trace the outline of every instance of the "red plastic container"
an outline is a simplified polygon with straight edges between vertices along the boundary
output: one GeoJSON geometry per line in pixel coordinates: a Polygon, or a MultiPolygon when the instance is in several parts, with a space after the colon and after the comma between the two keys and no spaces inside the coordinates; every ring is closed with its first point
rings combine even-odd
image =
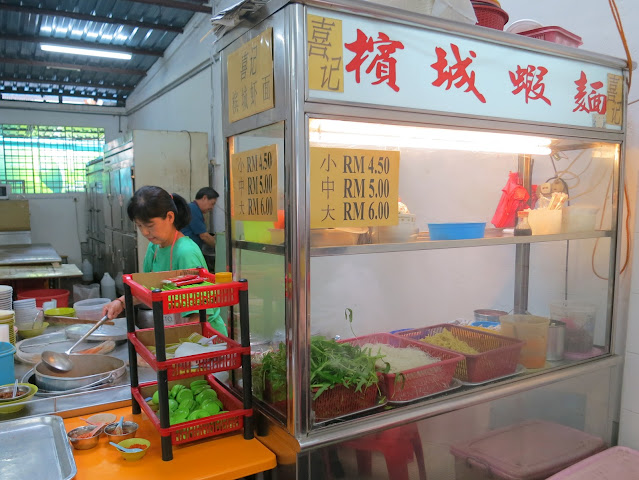
{"type": "Polygon", "coordinates": [[[547,480],[599,480],[603,479],[626,480],[635,480],[639,475],[639,452],[629,448],[620,446],[616,446],[603,451],[569,467],[552,476],[547,480]]]}
{"type": "Polygon", "coordinates": [[[154,301],[162,301],[164,314],[185,312],[202,309],[234,305],[239,302],[239,290],[248,290],[248,282],[231,282],[198,287],[192,287],[173,290],[153,292],[149,287],[154,287],[160,285],[160,279],[166,279],[183,275],[198,275],[210,282],[215,283],[215,275],[202,268],[161,272],[141,273],[123,275],[123,282],[131,287],[132,295],[150,307],[154,301]]]}
{"type": "MultiPolygon", "coordinates": [[[[252,409],[244,410],[242,402],[218,383],[214,376],[208,375],[206,379],[216,393],[228,412],[215,415],[196,420],[179,423],[164,429],[160,427],[159,417],[143,399],[152,396],[157,389],[157,382],[150,382],[141,384],[136,388],[132,388],[132,393],[144,412],[156,429],[163,436],[170,436],[172,444],[181,444],[242,429],[244,424],[244,417],[252,415],[252,409]]],[[[188,382],[176,382],[169,383],[169,390],[177,383],[188,385],[188,382]]]]}
{"type": "MultiPolygon", "coordinates": [[[[380,391],[379,384],[374,384],[357,392],[355,391],[355,387],[348,388],[340,384],[332,388],[326,390],[316,399],[312,401],[312,408],[315,413],[315,421],[323,421],[372,408],[379,404],[378,399],[380,391]]],[[[312,389],[311,392],[313,396],[318,389],[312,389]]]]}
{"type": "Polygon", "coordinates": [[[461,354],[407,338],[388,333],[378,333],[354,338],[343,341],[360,346],[367,344],[383,344],[401,348],[406,347],[416,348],[425,352],[430,356],[440,358],[439,362],[403,371],[398,374],[392,373],[382,374],[385,393],[389,402],[403,402],[417,399],[449,388],[456,368],[459,362],[465,360],[461,354]]]}
{"type": "Polygon", "coordinates": [[[434,326],[397,332],[397,335],[415,340],[419,340],[440,333],[445,329],[450,331],[454,336],[480,352],[476,354],[460,354],[465,358],[457,364],[454,377],[466,382],[477,383],[515,373],[521,350],[525,342],[510,337],[506,337],[475,329],[449,324],[440,324],[434,326]]]}
{"type": "Polygon", "coordinates": [[[482,480],[486,479],[521,480],[542,480],[604,449],[605,445],[602,439],[573,428],[559,424],[540,420],[530,420],[522,423],[491,431],[470,440],[451,446],[450,451],[455,457],[455,468],[456,480],[482,480]]]}
{"type": "Polygon", "coordinates": [[[17,299],[20,300],[32,298],[35,298],[37,307],[41,307],[44,302],[50,301],[55,299],[57,303],[57,308],[68,307],[69,290],[63,289],[39,289],[37,290],[26,290],[17,293],[17,299]]]}
{"type": "Polygon", "coordinates": [[[495,29],[502,30],[509,19],[509,14],[498,6],[479,4],[473,3],[473,7],[477,18],[477,25],[495,29]]]}
{"type": "Polygon", "coordinates": [[[544,40],[563,45],[577,48],[583,43],[581,37],[578,36],[558,26],[546,26],[540,28],[519,32],[518,34],[529,37],[544,40]]]}
{"type": "Polygon", "coordinates": [[[241,367],[242,353],[250,353],[250,347],[243,347],[238,343],[216,331],[207,323],[193,322],[164,328],[166,344],[177,343],[180,338],[185,338],[194,332],[208,338],[215,336],[213,343],[217,344],[225,342],[228,347],[223,350],[167,360],[163,362],[158,361],[156,355],[149,350],[148,346],[155,346],[154,328],[142,329],[127,334],[130,341],[134,346],[139,355],[155,370],[166,369],[168,380],[179,379],[234,369],[241,367]]]}

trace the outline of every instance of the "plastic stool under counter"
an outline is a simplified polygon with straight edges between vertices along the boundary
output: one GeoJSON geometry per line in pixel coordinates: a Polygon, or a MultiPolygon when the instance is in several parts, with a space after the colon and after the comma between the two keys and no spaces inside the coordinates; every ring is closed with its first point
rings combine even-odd
{"type": "Polygon", "coordinates": [[[522,423],[490,431],[478,437],[451,446],[451,452],[455,457],[455,480],[477,480],[492,479],[515,480],[542,480],[606,448],[603,439],[564,425],[540,420],[530,420],[522,423]]]}

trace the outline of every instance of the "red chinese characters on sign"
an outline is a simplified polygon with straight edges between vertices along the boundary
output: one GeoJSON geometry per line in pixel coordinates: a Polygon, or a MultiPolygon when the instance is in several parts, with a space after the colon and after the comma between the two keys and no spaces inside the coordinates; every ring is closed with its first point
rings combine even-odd
{"type": "Polygon", "coordinates": [[[397,93],[400,89],[396,82],[396,69],[397,61],[392,55],[399,49],[404,49],[404,45],[398,41],[392,40],[383,32],[378,32],[378,40],[374,40],[373,37],[368,37],[365,33],[358,29],[357,32],[357,39],[353,42],[344,44],[345,48],[356,54],[353,58],[345,67],[347,72],[355,72],[355,79],[358,84],[361,80],[361,69],[372,53],[377,51],[376,55],[370,62],[364,73],[369,74],[374,70],[377,80],[370,84],[375,85],[385,82],[392,89],[397,93]]]}
{"type": "Polygon", "coordinates": [[[518,66],[515,72],[509,71],[509,75],[512,83],[515,88],[512,92],[515,96],[523,91],[525,96],[525,102],[527,103],[531,100],[542,100],[551,106],[551,101],[544,95],[545,89],[544,76],[549,72],[546,68],[542,66],[537,67],[532,65],[525,67],[518,66]]]}
{"type": "Polygon", "coordinates": [[[587,94],[587,88],[588,82],[585,74],[582,70],[581,72],[580,78],[574,82],[577,86],[577,93],[574,98],[576,106],[573,110],[573,112],[582,111],[589,113],[593,112],[605,115],[607,106],[607,98],[605,94],[596,92],[604,86],[603,82],[599,81],[588,84],[593,89],[587,94]]]}
{"type": "Polygon", "coordinates": [[[482,103],[486,103],[485,97],[478,91],[475,85],[475,71],[467,72],[468,68],[476,57],[475,51],[469,51],[470,56],[462,60],[458,45],[450,44],[454,57],[455,63],[449,64],[446,50],[440,47],[436,47],[437,62],[431,65],[438,73],[438,78],[431,84],[437,87],[442,86],[445,82],[447,91],[454,85],[457,89],[467,86],[465,92],[472,92],[482,103]]]}

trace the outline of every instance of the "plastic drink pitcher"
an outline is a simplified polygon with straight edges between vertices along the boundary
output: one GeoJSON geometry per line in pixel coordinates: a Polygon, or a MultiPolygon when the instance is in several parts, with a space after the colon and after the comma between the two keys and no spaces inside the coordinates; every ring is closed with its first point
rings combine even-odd
{"type": "Polygon", "coordinates": [[[0,385],[12,383],[15,381],[14,363],[13,355],[15,352],[15,347],[11,343],[5,342],[0,342],[0,385]]]}

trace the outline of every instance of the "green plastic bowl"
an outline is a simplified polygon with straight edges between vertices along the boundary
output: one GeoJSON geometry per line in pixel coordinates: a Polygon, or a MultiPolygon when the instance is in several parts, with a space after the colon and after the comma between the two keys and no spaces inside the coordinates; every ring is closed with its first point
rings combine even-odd
{"type": "Polygon", "coordinates": [[[73,308],[55,308],[53,309],[49,309],[45,311],[44,312],[45,315],[53,316],[57,316],[74,317],[75,315],[75,309],[73,308]]]}

